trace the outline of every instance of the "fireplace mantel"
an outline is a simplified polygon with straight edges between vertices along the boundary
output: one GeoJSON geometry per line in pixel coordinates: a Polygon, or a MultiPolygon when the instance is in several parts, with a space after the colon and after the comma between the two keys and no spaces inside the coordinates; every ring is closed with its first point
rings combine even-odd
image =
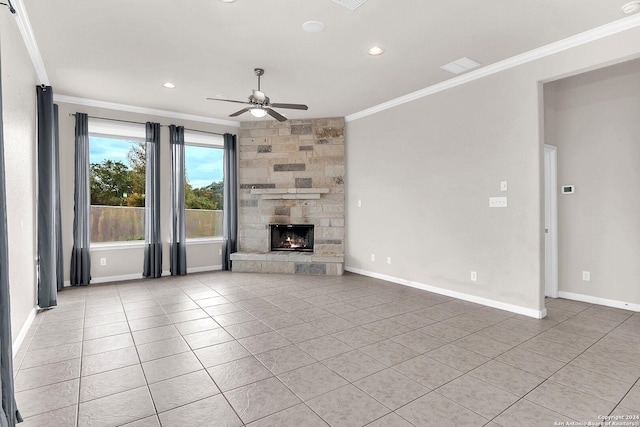
{"type": "Polygon", "coordinates": [[[321,195],[330,193],[330,188],[279,188],[274,189],[251,189],[251,195],[258,195],[265,200],[298,199],[320,199],[321,195]]]}

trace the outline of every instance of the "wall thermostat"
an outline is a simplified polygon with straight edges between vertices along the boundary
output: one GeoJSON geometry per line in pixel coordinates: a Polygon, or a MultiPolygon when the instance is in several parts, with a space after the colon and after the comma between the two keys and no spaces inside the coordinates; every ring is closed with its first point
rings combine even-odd
{"type": "Polygon", "coordinates": [[[562,194],[574,194],[575,192],[575,186],[573,185],[563,185],[561,189],[562,194]]]}

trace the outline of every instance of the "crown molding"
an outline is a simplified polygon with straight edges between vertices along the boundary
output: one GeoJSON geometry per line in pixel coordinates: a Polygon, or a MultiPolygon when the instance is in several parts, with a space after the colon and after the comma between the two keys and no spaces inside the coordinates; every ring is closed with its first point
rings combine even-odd
{"type": "Polygon", "coordinates": [[[59,102],[91,107],[101,108],[150,115],[183,120],[234,127],[239,129],[240,125],[239,122],[208,117],[181,113],[178,112],[121,104],[84,98],[55,94],[54,92],[54,101],[59,102]]]}
{"type": "Polygon", "coordinates": [[[50,85],[50,83],[43,60],[34,35],[24,4],[22,0],[13,0],[12,3],[16,11],[15,18],[20,32],[33,65],[39,82],[44,85],[50,85]]]}
{"type": "MultiPolygon", "coordinates": [[[[548,56],[640,26],[640,14],[636,14],[535,49],[481,68],[468,73],[385,102],[349,115],[345,116],[345,122],[351,122],[406,103],[474,81],[493,74],[548,56]]],[[[54,95],[54,99],[58,102],[66,102],[81,105],[118,110],[207,123],[236,127],[240,126],[239,122],[186,114],[164,110],[160,110],[61,95],[54,95]]],[[[23,0],[13,0],[12,3],[16,10],[16,21],[40,83],[46,85],[51,85],[24,5],[23,0]]]]}
{"type": "Polygon", "coordinates": [[[412,101],[483,78],[523,64],[543,58],[548,56],[640,26],[640,13],[584,32],[503,60],[468,73],[388,101],[346,116],[344,122],[351,122],[412,101]]]}

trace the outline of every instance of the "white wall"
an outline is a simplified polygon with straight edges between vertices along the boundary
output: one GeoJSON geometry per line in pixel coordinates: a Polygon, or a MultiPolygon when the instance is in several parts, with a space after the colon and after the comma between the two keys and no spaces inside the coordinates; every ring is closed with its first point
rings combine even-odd
{"type": "Polygon", "coordinates": [[[36,304],[36,285],[35,264],[36,254],[35,235],[36,166],[35,88],[38,83],[34,70],[13,16],[3,7],[0,16],[0,33],[2,56],[2,80],[5,160],[6,194],[8,212],[9,276],[10,282],[12,334],[14,342],[36,304]]]}
{"type": "Polygon", "coordinates": [[[573,184],[577,187],[574,195],[558,195],[559,243],[559,291],[640,305],[640,287],[637,282],[640,275],[640,197],[640,70],[640,60],[634,60],[554,82],[545,85],[545,138],[558,146],[558,185],[573,184]],[[582,270],[591,272],[591,282],[582,281],[582,270]]]}
{"type": "Polygon", "coordinates": [[[541,314],[544,308],[543,287],[544,276],[542,151],[541,82],[591,69],[640,55],[640,29],[636,28],[549,56],[347,123],[347,269],[437,287],[444,292],[457,292],[472,298],[533,316],[541,314]],[[508,209],[488,208],[488,197],[508,195],[508,209]],[[508,193],[501,193],[499,185],[502,180],[508,181],[508,193]],[[477,271],[478,283],[470,282],[470,271],[477,271]],[[370,261],[370,254],[376,254],[376,262],[370,261]],[[362,200],[362,208],[357,207],[357,200],[362,200]]]}
{"type": "MultiPolygon", "coordinates": [[[[69,281],[70,257],[73,243],[74,175],[74,160],[75,117],[69,115],[81,111],[95,117],[118,119],[140,122],[152,121],[167,125],[161,128],[161,232],[163,243],[163,270],[169,272],[169,258],[170,216],[169,193],[170,171],[169,124],[182,125],[190,129],[221,133],[239,134],[239,128],[202,123],[100,108],[90,107],[66,103],[59,103],[60,152],[60,179],[65,281],[69,281]]],[[[91,248],[91,268],[92,282],[97,282],[127,278],[142,277],[144,248],[142,243],[136,247],[123,249],[105,248],[91,248]],[[107,266],[100,266],[100,258],[106,258],[107,266]]],[[[189,271],[198,271],[221,266],[221,242],[187,245],[187,265],[189,271]]]]}

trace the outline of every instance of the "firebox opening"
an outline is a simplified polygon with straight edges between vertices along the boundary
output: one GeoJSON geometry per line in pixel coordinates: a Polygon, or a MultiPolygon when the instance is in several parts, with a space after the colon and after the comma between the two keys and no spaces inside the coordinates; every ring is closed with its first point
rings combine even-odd
{"type": "Polygon", "coordinates": [[[314,238],[314,226],[307,224],[271,224],[271,251],[294,251],[313,252],[314,238]]]}

